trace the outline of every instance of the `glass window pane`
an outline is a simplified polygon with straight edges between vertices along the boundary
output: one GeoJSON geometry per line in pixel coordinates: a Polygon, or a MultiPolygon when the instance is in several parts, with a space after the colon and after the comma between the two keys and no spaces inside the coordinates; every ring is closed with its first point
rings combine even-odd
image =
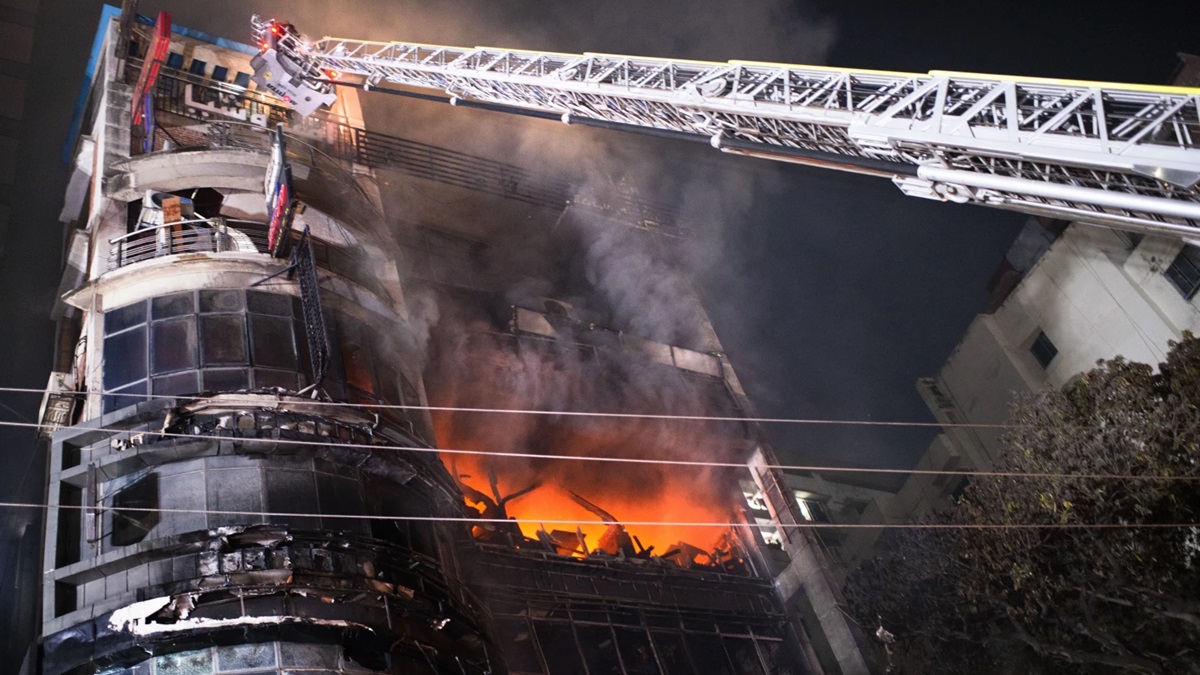
{"type": "Polygon", "coordinates": [[[144,380],[137,383],[121,389],[113,393],[118,394],[122,393],[130,395],[125,396],[115,395],[108,395],[104,397],[103,406],[103,412],[106,413],[143,402],[147,400],[146,393],[147,382],[144,380]]]}
{"type": "Polygon", "coordinates": [[[221,364],[240,365],[247,363],[247,352],[245,336],[244,316],[217,315],[219,316],[202,316],[201,333],[204,365],[217,365],[221,364]]]}
{"type": "Polygon", "coordinates": [[[197,372],[191,371],[153,378],[153,393],[157,395],[188,395],[197,393],[201,390],[198,384],[197,372]]]}
{"type": "Polygon", "coordinates": [[[1031,346],[1031,351],[1042,367],[1047,368],[1058,352],[1057,348],[1044,332],[1040,332],[1031,346]]]}
{"type": "Polygon", "coordinates": [[[206,648],[202,650],[155,656],[155,673],[176,673],[180,675],[206,675],[212,672],[212,657],[210,649],[206,648]]]}
{"type": "Polygon", "coordinates": [[[151,473],[132,483],[123,487],[112,498],[112,521],[111,544],[118,547],[131,545],[143,540],[159,521],[160,512],[146,509],[157,509],[159,497],[159,478],[157,474],[151,473]]]}
{"type": "Polygon", "coordinates": [[[247,290],[246,294],[248,310],[255,313],[276,316],[292,316],[292,296],[265,292],[247,290]]]}
{"type": "Polygon", "coordinates": [[[104,389],[109,390],[146,377],[146,330],[143,326],[117,335],[107,337],[104,342],[104,389]]]}
{"type": "Polygon", "coordinates": [[[152,302],[152,318],[156,320],[194,313],[194,299],[192,291],[154,298],[152,302]]]}
{"type": "Polygon", "coordinates": [[[1189,245],[1185,245],[1165,273],[1168,278],[1186,299],[1191,299],[1200,287],[1200,247],[1189,245]]]}
{"type": "Polygon", "coordinates": [[[240,369],[206,369],[202,371],[203,379],[203,390],[211,392],[234,391],[249,389],[248,370],[240,369]]]}
{"type": "Polygon", "coordinates": [[[294,666],[321,667],[333,669],[338,668],[340,647],[333,645],[298,643],[280,643],[281,666],[294,666]]]}
{"type": "Polygon", "coordinates": [[[258,369],[257,367],[254,371],[254,388],[263,388],[278,387],[290,391],[297,391],[297,374],[293,371],[258,369]]]}
{"type": "Polygon", "coordinates": [[[205,313],[214,312],[233,312],[242,310],[242,292],[238,290],[204,290],[199,293],[200,301],[200,311],[205,313]]]}
{"type": "Polygon", "coordinates": [[[274,642],[217,647],[218,665],[218,672],[256,668],[272,668],[276,667],[275,648],[274,642]]]}
{"type": "Polygon", "coordinates": [[[110,334],[119,331],[140,323],[144,323],[146,319],[146,303],[141,301],[105,313],[105,333],[110,334]]]}
{"type": "Polygon", "coordinates": [[[250,315],[250,323],[253,361],[255,365],[292,370],[296,369],[297,362],[292,330],[292,322],[290,318],[250,315]]]}
{"type": "Polygon", "coordinates": [[[197,343],[194,317],[189,316],[183,318],[154,322],[152,326],[152,373],[157,374],[195,368],[197,364],[197,343]]]}

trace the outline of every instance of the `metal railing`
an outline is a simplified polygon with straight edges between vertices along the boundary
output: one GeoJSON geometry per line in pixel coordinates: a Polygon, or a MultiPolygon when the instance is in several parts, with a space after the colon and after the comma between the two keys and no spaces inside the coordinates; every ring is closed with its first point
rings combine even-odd
{"type": "MultiPolygon", "coordinates": [[[[684,233],[669,205],[640,197],[629,187],[600,191],[582,188],[580,178],[528,171],[515,165],[404,138],[362,129],[344,123],[341,119],[321,113],[305,118],[261,93],[186,72],[163,67],[152,96],[155,112],[203,122],[242,124],[267,130],[279,123],[287,124],[289,133],[331,157],[375,169],[388,169],[410,176],[554,210],[572,206],[661,234],[678,237],[684,233]]],[[[177,147],[209,146],[194,130],[158,127],[151,151],[165,150],[167,140],[177,147]]],[[[135,79],[141,62],[131,58],[127,64],[126,77],[135,79]]],[[[140,141],[135,140],[134,154],[141,152],[140,141]]]]}
{"type": "MultiPolygon", "coordinates": [[[[268,226],[262,222],[216,217],[186,220],[141,229],[109,240],[108,272],[136,263],[166,256],[196,253],[216,253],[235,252],[268,254],[268,226]]],[[[387,290],[371,272],[371,267],[363,265],[359,252],[310,237],[310,244],[316,265],[360,285],[383,298],[388,296],[387,290]]],[[[293,239],[299,239],[300,233],[292,232],[293,239]]]]}
{"type": "Polygon", "coordinates": [[[135,263],[161,257],[191,253],[210,253],[233,252],[266,253],[266,224],[249,221],[208,218],[178,221],[141,229],[109,240],[110,248],[108,267],[110,271],[135,263]],[[235,223],[238,227],[229,227],[227,223],[235,223]]]}

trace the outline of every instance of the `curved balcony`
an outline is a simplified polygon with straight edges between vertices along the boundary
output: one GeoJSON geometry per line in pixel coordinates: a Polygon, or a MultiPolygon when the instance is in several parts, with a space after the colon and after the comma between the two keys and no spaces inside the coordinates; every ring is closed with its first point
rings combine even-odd
{"type": "MultiPolygon", "coordinates": [[[[177,221],[166,224],[158,224],[110,239],[106,271],[110,272],[139,263],[160,258],[193,254],[245,253],[268,255],[268,225],[261,222],[220,217],[213,217],[177,221]]],[[[319,267],[354,283],[381,298],[387,298],[391,295],[371,271],[371,267],[362,265],[362,253],[353,247],[341,246],[309,237],[315,261],[319,267]]],[[[300,236],[293,231],[293,239],[300,236]]]]}
{"type": "Polygon", "coordinates": [[[215,217],[186,220],[156,225],[138,230],[109,240],[108,270],[112,271],[131,264],[165,256],[193,253],[213,253],[230,252],[267,253],[267,226],[263,223],[215,217]]]}

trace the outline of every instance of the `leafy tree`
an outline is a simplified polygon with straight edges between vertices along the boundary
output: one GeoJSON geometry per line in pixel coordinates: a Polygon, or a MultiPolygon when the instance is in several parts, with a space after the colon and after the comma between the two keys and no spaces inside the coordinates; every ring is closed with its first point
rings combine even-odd
{"type": "MultiPolygon", "coordinates": [[[[1200,527],[953,529],[889,530],[881,540],[883,555],[855,570],[844,591],[852,610],[863,626],[880,626],[894,634],[894,642],[880,646],[893,672],[1200,673],[1200,527]]],[[[1062,390],[1048,390],[1015,403],[1013,413],[1015,428],[1006,438],[1007,451],[996,470],[1026,473],[1200,477],[1200,340],[1187,333],[1155,372],[1150,366],[1119,359],[1103,362],[1062,390]]],[[[1188,480],[1000,477],[974,477],[954,509],[932,517],[930,524],[1163,525],[1200,522],[1200,482],[1188,480]]]]}

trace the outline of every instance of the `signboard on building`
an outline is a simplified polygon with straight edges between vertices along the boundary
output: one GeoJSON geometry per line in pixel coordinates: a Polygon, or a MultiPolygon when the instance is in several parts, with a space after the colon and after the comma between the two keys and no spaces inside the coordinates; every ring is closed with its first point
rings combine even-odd
{"type": "Polygon", "coordinates": [[[172,195],[163,199],[162,204],[163,224],[178,222],[182,220],[182,201],[180,197],[172,195]]]}
{"type": "Polygon", "coordinates": [[[135,127],[142,125],[144,115],[148,106],[145,102],[155,90],[159,71],[167,60],[171,36],[171,15],[166,12],[160,12],[156,20],[154,34],[143,61],[143,65],[133,95],[134,108],[132,115],[132,123],[135,127]]]}
{"type": "Polygon", "coordinates": [[[300,292],[301,305],[311,362],[314,386],[320,384],[326,371],[329,359],[329,342],[319,290],[319,278],[307,225],[292,255],[292,265],[295,270],[300,292]]]}
{"type": "Polygon", "coordinates": [[[294,196],[291,170],[287,160],[285,143],[282,125],[277,125],[272,143],[272,152],[265,179],[264,189],[268,219],[268,249],[272,256],[283,258],[286,253],[286,245],[291,233],[292,223],[297,207],[297,202],[294,196]]]}
{"type": "Polygon", "coordinates": [[[68,373],[55,372],[51,374],[43,399],[39,416],[39,435],[43,438],[50,438],[54,432],[71,424],[76,402],[78,395],[74,390],[74,377],[68,373]]]}

